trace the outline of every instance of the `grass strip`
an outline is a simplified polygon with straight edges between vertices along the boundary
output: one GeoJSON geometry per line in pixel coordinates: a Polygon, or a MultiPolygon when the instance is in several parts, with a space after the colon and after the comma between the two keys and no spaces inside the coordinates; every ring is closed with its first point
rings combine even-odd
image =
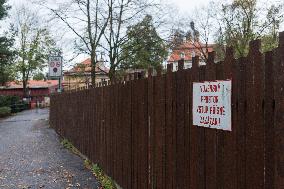
{"type": "Polygon", "coordinates": [[[83,159],[84,159],[84,166],[88,169],[92,171],[92,172],[96,177],[99,182],[100,182],[102,189],[118,189],[116,186],[115,182],[108,176],[104,173],[102,169],[96,164],[93,163],[76,148],[71,142],[66,139],[62,139],[61,143],[63,146],[65,148],[69,150],[73,153],[79,156],[83,159]]]}

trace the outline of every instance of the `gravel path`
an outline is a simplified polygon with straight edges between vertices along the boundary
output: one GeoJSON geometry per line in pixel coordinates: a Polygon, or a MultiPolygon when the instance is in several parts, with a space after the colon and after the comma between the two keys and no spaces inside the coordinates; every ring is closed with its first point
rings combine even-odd
{"type": "Polygon", "coordinates": [[[95,189],[99,188],[96,180],[90,171],[84,168],[82,159],[63,148],[55,131],[48,127],[48,112],[47,108],[42,110],[31,110],[23,112],[9,118],[0,120],[0,188],[7,189],[37,189],[41,188],[48,189],[71,189],[75,188],[90,189],[95,189]]]}

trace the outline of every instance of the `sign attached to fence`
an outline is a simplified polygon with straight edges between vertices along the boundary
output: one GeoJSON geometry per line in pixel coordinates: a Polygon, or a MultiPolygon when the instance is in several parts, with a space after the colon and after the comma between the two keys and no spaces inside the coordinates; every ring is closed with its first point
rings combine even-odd
{"type": "Polygon", "coordinates": [[[193,85],[193,125],[224,130],[231,131],[231,98],[232,80],[226,80],[224,81],[216,81],[194,82],[193,85]]]}
{"type": "Polygon", "coordinates": [[[56,77],[58,78],[62,76],[62,57],[60,56],[49,56],[48,60],[49,66],[49,76],[52,77],[56,77]]]}

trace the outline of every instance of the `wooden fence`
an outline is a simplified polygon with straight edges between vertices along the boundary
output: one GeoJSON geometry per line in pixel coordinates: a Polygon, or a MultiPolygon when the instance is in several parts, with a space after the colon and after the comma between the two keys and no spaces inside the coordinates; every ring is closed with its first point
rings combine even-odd
{"type": "Polygon", "coordinates": [[[198,57],[194,58],[192,69],[183,69],[183,62],[179,61],[179,68],[177,72],[172,72],[172,65],[168,66],[166,75],[157,70],[157,76],[152,76],[151,69],[147,78],[139,78],[138,74],[131,78],[106,84],[101,84],[94,88],[57,94],[51,97],[50,121],[51,125],[58,133],[71,141],[79,150],[104,169],[106,173],[125,189],[247,189],[284,189],[284,31],[280,35],[279,47],[271,52],[260,53],[260,41],[251,41],[249,54],[246,58],[234,59],[232,50],[228,48],[225,60],[214,64],[214,53],[210,53],[208,65],[198,67],[198,57]],[[192,83],[196,81],[232,79],[232,132],[199,127],[192,125],[192,83]]]}

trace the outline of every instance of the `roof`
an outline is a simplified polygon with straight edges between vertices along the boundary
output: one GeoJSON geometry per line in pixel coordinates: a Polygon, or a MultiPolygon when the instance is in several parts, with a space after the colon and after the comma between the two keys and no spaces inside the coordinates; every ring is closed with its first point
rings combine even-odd
{"type": "MultiPolygon", "coordinates": [[[[198,42],[187,41],[172,49],[172,53],[170,55],[168,59],[168,62],[176,62],[181,59],[181,54],[185,54],[184,55],[183,59],[186,61],[191,61],[193,56],[196,55],[201,56],[201,52],[200,50],[201,48],[205,49],[206,47],[206,45],[198,42]]],[[[212,52],[213,50],[213,44],[209,44],[207,45],[208,49],[208,52],[212,52]]]]}
{"type": "MultiPolygon", "coordinates": [[[[86,59],[80,63],[76,64],[73,68],[65,72],[65,74],[70,74],[82,72],[91,72],[92,69],[91,64],[91,58],[88,58],[86,59]]],[[[97,63],[95,68],[95,72],[101,72],[108,73],[109,71],[109,69],[103,64],[103,60],[102,60],[97,63]]]]}
{"type": "MultiPolygon", "coordinates": [[[[31,80],[29,81],[28,82],[28,87],[31,88],[47,88],[54,87],[58,85],[58,80],[45,80],[47,81],[42,80],[36,81],[38,80],[31,80]]],[[[9,89],[22,89],[23,87],[23,83],[19,81],[14,81],[12,82],[8,82],[6,85],[6,87],[2,87],[2,88],[9,89]]]]}
{"type": "MultiPolygon", "coordinates": [[[[206,48],[206,44],[202,44],[204,43],[194,41],[194,42],[190,40],[188,40],[186,41],[180,45],[174,48],[174,50],[179,49],[195,49],[199,48],[203,47],[201,48],[206,48]]],[[[215,45],[211,44],[207,44],[208,48],[213,49],[213,46],[215,45]]]]}

